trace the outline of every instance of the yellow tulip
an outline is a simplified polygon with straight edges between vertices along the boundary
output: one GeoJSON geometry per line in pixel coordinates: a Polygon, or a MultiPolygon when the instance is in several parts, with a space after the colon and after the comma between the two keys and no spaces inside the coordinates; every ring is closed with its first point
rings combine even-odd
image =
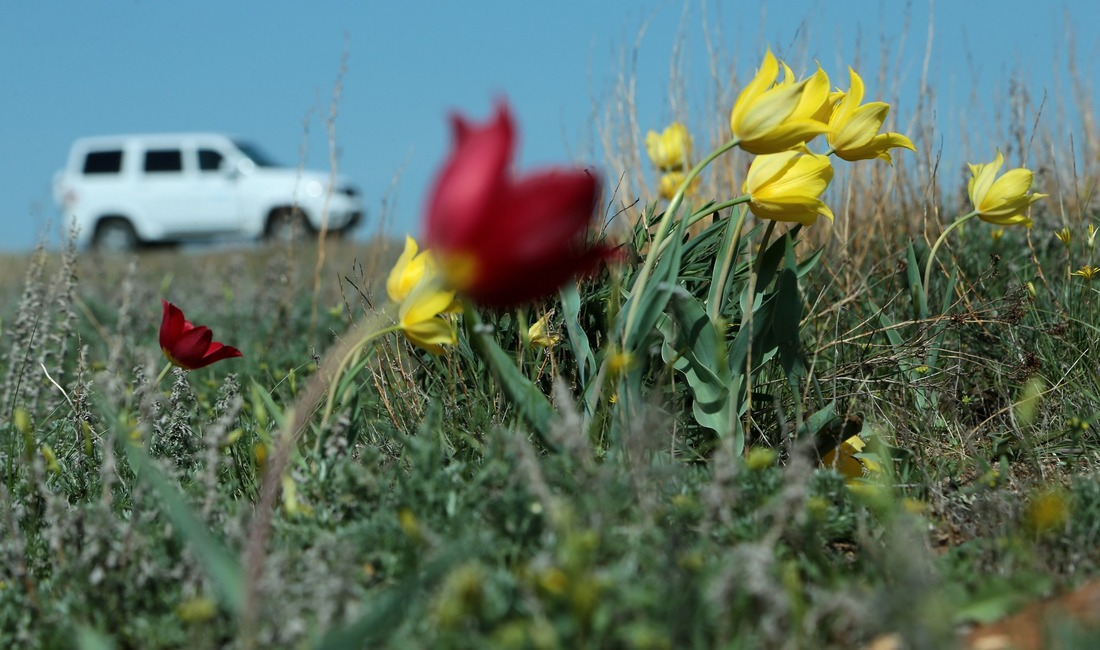
{"type": "Polygon", "coordinates": [[[404,300],[410,292],[425,276],[434,274],[434,265],[431,255],[427,250],[419,253],[417,244],[411,236],[406,236],[405,247],[403,252],[392,269],[387,279],[386,287],[389,298],[396,303],[404,300]]]}
{"type": "Polygon", "coordinates": [[[442,354],[442,345],[454,345],[457,341],[457,336],[452,322],[440,316],[453,308],[455,297],[455,291],[442,290],[434,278],[427,277],[415,286],[400,305],[398,322],[407,339],[415,345],[433,354],[442,354]]]}
{"type": "Polygon", "coordinates": [[[884,471],[882,466],[869,458],[860,458],[856,456],[865,450],[866,442],[858,435],[850,437],[835,448],[824,455],[821,461],[823,468],[834,468],[850,482],[863,478],[867,473],[880,474],[884,471]]]}
{"type": "Polygon", "coordinates": [[[549,327],[549,320],[551,313],[547,312],[533,324],[528,328],[528,339],[531,344],[541,347],[548,348],[552,347],[560,342],[560,335],[551,331],[549,327]]]}
{"type": "Polygon", "coordinates": [[[1005,162],[999,148],[995,158],[991,163],[977,164],[968,164],[972,176],[968,184],[969,197],[980,219],[992,223],[1005,226],[1019,225],[1032,226],[1032,219],[1025,214],[1031,204],[1048,195],[1039,193],[1027,194],[1033,180],[1033,173],[1025,168],[1018,168],[1007,171],[998,179],[997,174],[1005,162]]]}
{"type": "Polygon", "coordinates": [[[758,217],[777,221],[796,222],[809,226],[816,222],[818,215],[822,215],[833,221],[833,213],[819,197],[827,187],[833,176],[833,170],[827,156],[786,151],[781,153],[758,156],[751,164],[741,191],[750,196],[749,209],[758,217]]]}
{"type": "Polygon", "coordinates": [[[652,130],[647,133],[645,144],[648,155],[654,166],[663,171],[682,170],[690,165],[690,161],[692,149],[692,139],[685,126],[678,121],[669,126],[660,134],[652,130]]]}
{"type": "MultiPolygon", "coordinates": [[[[670,171],[661,175],[658,185],[658,190],[661,197],[667,200],[671,200],[683,182],[685,177],[684,173],[680,171],[670,171]]],[[[700,182],[699,177],[696,177],[690,185],[685,190],[685,195],[691,195],[698,189],[700,182]]]]}
{"type": "Polygon", "coordinates": [[[894,148],[903,148],[916,151],[911,141],[904,135],[897,133],[878,133],[890,109],[889,105],[883,102],[871,102],[861,105],[864,94],[864,85],[861,78],[853,69],[849,68],[851,86],[830,117],[827,139],[829,145],[839,158],[850,161],[880,158],[892,164],[892,159],[888,150],[894,148]]]}
{"type": "Polygon", "coordinates": [[[828,80],[822,71],[808,79],[796,82],[791,78],[789,83],[776,83],[779,70],[779,63],[769,49],[761,66],[754,77],[739,94],[731,114],[731,131],[743,150],[756,154],[765,154],[782,152],[802,145],[827,130],[828,126],[814,117],[819,114],[829,99],[828,80]]]}

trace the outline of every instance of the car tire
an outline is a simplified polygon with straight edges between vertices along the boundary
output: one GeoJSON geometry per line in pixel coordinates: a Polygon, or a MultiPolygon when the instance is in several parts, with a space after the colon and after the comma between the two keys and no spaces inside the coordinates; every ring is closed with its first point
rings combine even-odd
{"type": "Polygon", "coordinates": [[[269,241],[275,243],[283,243],[312,235],[312,229],[304,213],[297,209],[282,208],[272,212],[269,218],[265,232],[265,238],[269,241]]]}
{"type": "Polygon", "coordinates": [[[96,250],[104,252],[128,252],[138,249],[140,241],[132,225],[126,219],[118,218],[110,218],[102,221],[97,225],[92,243],[96,250]]]}

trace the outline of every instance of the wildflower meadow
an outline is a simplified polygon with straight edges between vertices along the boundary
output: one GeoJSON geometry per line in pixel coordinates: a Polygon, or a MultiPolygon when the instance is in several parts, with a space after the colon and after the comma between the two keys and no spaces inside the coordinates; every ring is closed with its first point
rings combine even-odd
{"type": "Polygon", "coordinates": [[[4,259],[0,293],[0,647],[23,648],[894,648],[1091,647],[1100,642],[1100,608],[1065,605],[1100,573],[1100,483],[1096,479],[1100,401],[1095,191],[1100,145],[1090,141],[1081,166],[1034,125],[1031,139],[979,142],[955,195],[944,193],[921,120],[902,126],[874,80],[855,69],[797,68],[765,47],[706,125],[686,119],[634,128],[605,159],[528,167],[517,163],[523,130],[536,128],[500,97],[488,115],[452,115],[450,148],[428,193],[419,232],[381,234],[366,243],[309,237],[237,250],[153,250],[130,256],[66,249],[4,259]]]}

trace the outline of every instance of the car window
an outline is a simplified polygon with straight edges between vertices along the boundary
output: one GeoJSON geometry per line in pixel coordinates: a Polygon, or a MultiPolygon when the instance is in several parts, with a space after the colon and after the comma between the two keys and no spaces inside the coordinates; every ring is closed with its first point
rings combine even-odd
{"type": "Polygon", "coordinates": [[[144,167],[145,172],[149,173],[182,172],[182,155],[180,149],[164,149],[162,150],[149,150],[145,152],[144,167]]]}
{"type": "Polygon", "coordinates": [[[218,171],[224,158],[222,154],[216,150],[206,149],[198,149],[199,170],[204,172],[213,171],[218,171]]]}
{"type": "Polygon", "coordinates": [[[92,174],[115,174],[121,171],[123,151],[119,150],[110,150],[106,151],[97,151],[89,152],[85,159],[83,167],[83,173],[87,175],[92,174]]]}
{"type": "Polygon", "coordinates": [[[248,142],[234,139],[234,143],[240,151],[254,163],[257,167],[266,168],[277,168],[282,166],[256,146],[248,142]]]}

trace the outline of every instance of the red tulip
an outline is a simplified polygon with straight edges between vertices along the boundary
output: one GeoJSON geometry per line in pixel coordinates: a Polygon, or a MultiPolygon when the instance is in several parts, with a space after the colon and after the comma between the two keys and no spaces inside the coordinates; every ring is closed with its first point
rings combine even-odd
{"type": "Polygon", "coordinates": [[[213,334],[209,328],[204,326],[195,326],[185,319],[183,312],[176,306],[162,299],[163,313],[160,335],[160,345],[166,357],[172,364],[190,370],[201,368],[221,360],[234,357],[241,357],[242,353],[236,348],[212,341],[213,334]]]}
{"type": "Polygon", "coordinates": [[[599,177],[583,168],[551,169],[516,177],[511,170],[516,133],[508,107],[500,103],[493,119],[483,125],[472,124],[460,115],[453,115],[454,149],[436,179],[427,212],[425,241],[440,261],[443,274],[453,287],[478,304],[503,309],[550,295],[571,278],[591,271],[613,251],[603,244],[589,245],[587,238],[599,191],[599,177]]]}

